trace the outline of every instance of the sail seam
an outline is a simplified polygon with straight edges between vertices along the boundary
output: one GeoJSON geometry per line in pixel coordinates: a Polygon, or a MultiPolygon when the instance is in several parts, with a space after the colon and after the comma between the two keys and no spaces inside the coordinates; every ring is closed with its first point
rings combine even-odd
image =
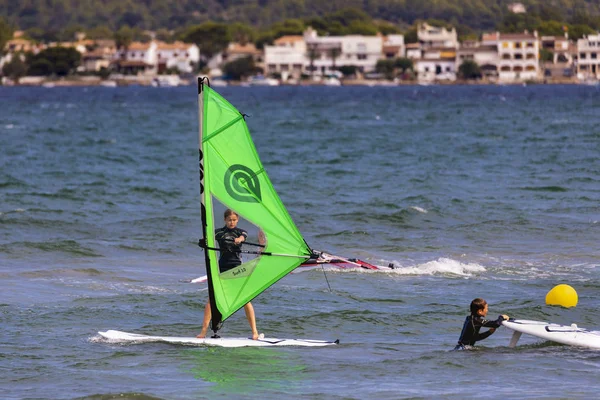
{"type": "Polygon", "coordinates": [[[206,138],[203,138],[203,143],[206,142],[215,136],[221,133],[236,123],[241,119],[243,119],[242,115],[239,116],[239,117],[233,120],[227,124],[223,126],[214,132],[206,136],[206,138]]]}

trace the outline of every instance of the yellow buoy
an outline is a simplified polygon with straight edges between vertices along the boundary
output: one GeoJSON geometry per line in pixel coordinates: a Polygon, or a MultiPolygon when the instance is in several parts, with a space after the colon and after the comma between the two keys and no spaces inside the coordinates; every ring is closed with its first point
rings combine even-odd
{"type": "Polygon", "coordinates": [[[566,284],[559,284],[553,288],[547,293],[546,298],[546,305],[559,305],[567,308],[576,306],[578,302],[578,297],[577,293],[574,288],[566,284]]]}

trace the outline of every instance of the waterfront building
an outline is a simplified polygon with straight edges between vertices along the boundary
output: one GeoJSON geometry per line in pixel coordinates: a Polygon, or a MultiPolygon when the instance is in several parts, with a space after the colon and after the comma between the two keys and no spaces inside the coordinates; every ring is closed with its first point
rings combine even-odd
{"type": "Polygon", "coordinates": [[[382,51],[384,59],[392,59],[404,57],[406,53],[404,41],[404,35],[392,34],[383,37],[383,47],[382,51]]]}
{"type": "Polygon", "coordinates": [[[138,42],[132,42],[127,48],[119,49],[115,54],[115,59],[113,59],[112,64],[113,68],[118,72],[127,75],[157,75],[157,65],[156,61],[157,43],[154,41],[146,43],[138,42]]]}
{"type": "Polygon", "coordinates": [[[207,66],[210,71],[209,75],[213,77],[219,77],[223,74],[222,67],[226,64],[242,58],[252,57],[256,66],[262,69],[264,66],[264,58],[263,51],[256,48],[254,44],[250,43],[244,44],[234,42],[228,44],[227,48],[213,55],[207,62],[207,66]]]}
{"type": "Polygon", "coordinates": [[[498,70],[499,60],[497,46],[487,44],[485,45],[478,41],[466,41],[462,43],[457,51],[456,64],[457,62],[457,70],[466,61],[470,60],[476,63],[480,67],[483,77],[493,81],[497,80],[498,76],[498,70]]]}
{"type": "Polygon", "coordinates": [[[538,80],[540,75],[539,62],[539,41],[537,31],[531,34],[526,31],[523,33],[501,33],[497,32],[490,34],[484,34],[482,37],[482,44],[496,46],[499,59],[498,71],[499,75],[499,81],[507,83],[512,82],[520,82],[530,80],[538,80]]]}
{"type": "Polygon", "coordinates": [[[128,75],[143,75],[152,76],[163,73],[168,69],[175,68],[183,73],[192,73],[195,65],[200,61],[200,53],[198,45],[180,42],[168,43],[153,40],[147,43],[133,42],[125,49],[121,49],[115,52],[112,63],[117,72],[128,75]]]}
{"type": "Polygon", "coordinates": [[[82,55],[82,70],[89,72],[97,72],[104,68],[108,69],[112,60],[115,58],[116,48],[115,40],[101,39],[94,42],[93,48],[82,55]]]}
{"type": "Polygon", "coordinates": [[[577,65],[577,76],[580,80],[589,81],[596,81],[600,79],[600,33],[596,33],[598,34],[585,36],[577,41],[578,60],[577,65]]]}
{"type": "Polygon", "coordinates": [[[542,60],[541,64],[543,69],[544,77],[546,80],[547,78],[560,79],[569,78],[575,75],[574,69],[577,52],[576,46],[573,41],[568,39],[568,35],[566,32],[563,36],[541,36],[540,41],[540,48],[552,54],[552,60],[542,60]]]}
{"type": "Polygon", "coordinates": [[[552,63],[556,64],[559,63],[566,63],[573,64],[573,56],[570,44],[573,42],[568,39],[568,33],[563,36],[540,36],[540,44],[541,48],[547,50],[553,54],[553,58],[552,63]]]}
{"type": "Polygon", "coordinates": [[[44,49],[45,46],[38,44],[31,40],[20,37],[15,37],[12,39],[7,41],[4,49],[6,53],[24,52],[22,53],[31,52],[35,54],[44,49]]]}
{"type": "Polygon", "coordinates": [[[456,52],[459,46],[456,30],[452,27],[451,31],[444,27],[435,27],[425,23],[420,23],[417,30],[418,43],[406,45],[406,53],[407,57],[413,59],[418,81],[422,83],[429,83],[435,81],[452,81],[456,80],[456,52]]]}
{"type": "Polygon", "coordinates": [[[421,44],[419,43],[409,43],[405,45],[405,51],[406,57],[414,60],[419,59],[421,58],[422,54],[421,48],[421,44]]]}
{"type": "Polygon", "coordinates": [[[307,73],[306,52],[306,44],[303,36],[297,35],[286,35],[275,40],[273,46],[264,46],[264,56],[265,72],[267,75],[280,74],[282,81],[286,81],[290,78],[295,79],[300,79],[303,74],[307,73]]]}
{"type": "Polygon", "coordinates": [[[302,74],[320,77],[334,75],[339,75],[338,67],[347,66],[355,67],[359,73],[368,73],[374,71],[378,60],[384,57],[384,42],[388,45],[387,50],[391,56],[401,56],[404,52],[404,40],[402,35],[391,35],[386,38],[381,35],[370,36],[358,35],[336,36],[319,36],[315,30],[308,28],[302,36],[284,36],[276,40],[273,46],[265,46],[264,58],[265,70],[267,74],[280,73],[284,82],[288,77],[298,79],[302,74]]]}
{"type": "Polygon", "coordinates": [[[94,41],[89,39],[81,39],[81,40],[70,42],[52,42],[48,44],[47,48],[56,47],[69,48],[73,48],[83,55],[91,49],[92,49],[94,45],[94,41]]]}
{"type": "MultiPolygon", "coordinates": [[[[29,52],[36,54],[43,50],[45,46],[41,44],[38,44],[30,40],[26,39],[22,37],[22,31],[15,31],[12,39],[7,41],[4,48],[4,52],[0,51],[0,72],[4,64],[11,62],[15,54],[19,53],[23,54],[29,52]]],[[[26,56],[20,56],[24,60],[26,56]]]]}
{"type": "Polygon", "coordinates": [[[167,43],[158,41],[156,48],[156,55],[157,71],[159,75],[170,69],[175,68],[182,73],[192,73],[200,60],[200,52],[199,47],[195,44],[186,43],[179,41],[172,43],[167,43]]]}
{"type": "Polygon", "coordinates": [[[457,65],[456,60],[456,49],[451,47],[445,47],[439,48],[431,47],[422,50],[422,58],[414,60],[415,68],[419,82],[428,83],[435,81],[452,81],[456,80],[457,65]]]}
{"type": "Polygon", "coordinates": [[[253,43],[249,43],[243,44],[235,42],[229,44],[227,48],[223,53],[222,57],[222,61],[224,64],[232,62],[236,60],[251,57],[255,64],[255,66],[261,69],[264,68],[264,58],[263,51],[257,49],[253,43]]]}
{"type": "Polygon", "coordinates": [[[318,75],[324,76],[333,74],[337,67],[344,66],[349,66],[354,67],[361,73],[366,73],[374,71],[378,60],[382,57],[383,43],[383,35],[370,36],[358,35],[336,36],[328,36],[320,37],[315,30],[309,27],[304,33],[304,40],[306,44],[306,58],[308,62],[309,70],[318,75]]]}

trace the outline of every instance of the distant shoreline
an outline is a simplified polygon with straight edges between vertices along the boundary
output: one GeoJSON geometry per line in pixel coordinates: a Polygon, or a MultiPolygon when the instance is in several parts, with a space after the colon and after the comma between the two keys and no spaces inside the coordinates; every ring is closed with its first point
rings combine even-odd
{"type": "MultiPolygon", "coordinates": [[[[590,85],[590,83],[584,82],[571,78],[563,79],[547,79],[539,81],[507,82],[499,82],[487,80],[467,80],[445,81],[422,82],[414,81],[400,81],[396,82],[385,80],[355,79],[349,79],[341,80],[341,86],[427,86],[434,85],[453,86],[476,85],[496,85],[501,86],[508,85],[512,86],[556,84],[569,85],[590,85]]],[[[152,86],[154,77],[133,77],[125,79],[102,79],[98,77],[85,77],[50,79],[42,77],[25,77],[21,78],[18,84],[9,83],[1,86],[28,86],[63,87],[102,86],[112,87],[133,86],[152,86]]],[[[282,83],[277,86],[327,86],[322,82],[312,82],[307,80],[292,84],[282,83]]],[[[228,81],[228,86],[247,86],[247,82],[237,81],[228,81]]],[[[178,86],[186,86],[192,84],[193,79],[189,80],[182,80],[178,86]]]]}

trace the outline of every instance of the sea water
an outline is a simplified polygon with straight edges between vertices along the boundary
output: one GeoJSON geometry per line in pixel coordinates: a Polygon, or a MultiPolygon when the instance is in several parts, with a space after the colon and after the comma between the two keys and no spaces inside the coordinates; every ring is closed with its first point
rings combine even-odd
{"type": "MultiPolygon", "coordinates": [[[[390,272],[318,270],[288,275],[253,301],[260,331],[271,337],[340,339],[341,345],[328,348],[209,348],[151,344],[123,345],[99,342],[96,331],[111,329],[158,335],[193,336],[199,332],[207,295],[206,286],[184,282],[205,273],[203,254],[196,244],[201,235],[197,151],[197,92],[194,86],[174,88],[121,87],[117,88],[0,88],[0,394],[3,399],[91,399],[306,398],[322,399],[473,398],[597,398],[599,351],[558,345],[523,336],[517,348],[508,348],[511,332],[503,327],[470,352],[452,352],[473,297],[486,298],[492,319],[499,314],[600,329],[600,89],[587,86],[461,86],[220,88],[220,92],[244,113],[262,161],[278,193],[310,247],[395,268],[390,272]],[[579,306],[570,309],[545,305],[545,294],[558,283],[571,284],[579,294],[579,306]]],[[[244,316],[240,311],[225,322],[221,335],[244,336],[251,334],[244,316]]]]}

